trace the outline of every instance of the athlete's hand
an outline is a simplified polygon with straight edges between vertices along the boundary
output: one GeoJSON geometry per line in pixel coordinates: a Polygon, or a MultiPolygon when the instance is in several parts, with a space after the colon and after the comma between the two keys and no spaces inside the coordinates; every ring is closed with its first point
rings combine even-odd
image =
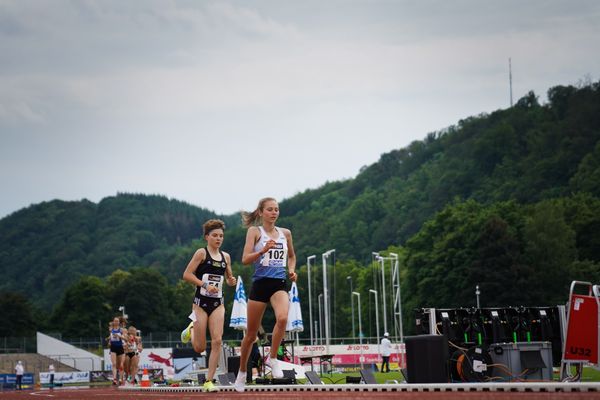
{"type": "Polygon", "coordinates": [[[277,243],[275,240],[271,239],[265,243],[265,244],[263,248],[265,252],[275,247],[276,247],[277,243]]]}
{"type": "Polygon", "coordinates": [[[227,284],[230,286],[235,286],[237,282],[237,279],[233,276],[231,276],[227,278],[227,284]]]}
{"type": "Polygon", "coordinates": [[[219,291],[217,287],[212,285],[208,285],[207,289],[206,289],[209,294],[215,294],[219,291]]]}
{"type": "Polygon", "coordinates": [[[290,272],[289,274],[289,278],[292,282],[296,282],[297,278],[297,276],[296,272],[290,272]]]}

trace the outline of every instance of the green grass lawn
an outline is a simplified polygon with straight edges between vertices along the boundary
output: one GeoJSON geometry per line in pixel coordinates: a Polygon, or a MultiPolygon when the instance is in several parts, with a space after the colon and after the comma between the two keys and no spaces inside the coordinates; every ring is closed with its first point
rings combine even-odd
{"type": "MultiPolygon", "coordinates": [[[[321,378],[325,384],[346,384],[346,376],[360,377],[360,373],[355,373],[341,374],[335,373],[333,374],[324,374],[321,378]]],[[[378,384],[385,384],[386,382],[395,380],[399,383],[403,383],[404,381],[403,377],[400,372],[396,371],[388,373],[374,372],[374,375],[378,384]]],[[[584,367],[583,373],[582,382],[600,382],[600,371],[590,367],[584,367]]],[[[554,381],[559,381],[559,374],[555,373],[554,376],[554,381]]],[[[299,383],[305,383],[305,380],[299,380],[299,383]]]]}
{"type": "Polygon", "coordinates": [[[600,371],[590,367],[584,367],[582,381],[587,382],[596,382],[600,381],[600,371]]]}
{"type": "MultiPolygon", "coordinates": [[[[325,374],[321,377],[322,381],[326,384],[346,384],[346,376],[356,377],[360,377],[360,373],[356,372],[354,373],[341,374],[337,373],[329,374],[325,374]]],[[[400,372],[396,371],[387,373],[375,372],[373,373],[378,384],[385,384],[387,381],[396,381],[401,384],[404,380],[400,372]]],[[[299,380],[300,382],[304,380],[299,380]]],[[[389,382],[394,383],[396,382],[389,382]]]]}
{"type": "MultiPolygon", "coordinates": [[[[405,383],[402,374],[398,371],[393,371],[389,373],[373,372],[373,373],[378,384],[383,384],[405,383]]],[[[340,374],[342,373],[323,374],[320,379],[326,384],[346,384],[346,376],[356,377],[360,377],[360,372],[353,372],[355,373],[340,374]]],[[[583,373],[582,382],[600,382],[600,371],[590,367],[584,367],[583,373]]],[[[554,372],[554,381],[559,382],[559,374],[554,372]]],[[[307,383],[307,379],[299,379],[297,383],[302,384],[307,383]]]]}

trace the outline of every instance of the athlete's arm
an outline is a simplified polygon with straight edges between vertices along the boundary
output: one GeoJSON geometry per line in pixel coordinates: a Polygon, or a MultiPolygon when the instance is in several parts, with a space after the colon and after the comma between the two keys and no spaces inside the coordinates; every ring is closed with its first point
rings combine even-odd
{"type": "Polygon", "coordinates": [[[226,281],[229,286],[235,286],[237,282],[236,278],[233,275],[231,267],[231,258],[229,254],[225,252],[224,252],[226,263],[226,269],[225,273],[226,281]]]}
{"type": "Polygon", "coordinates": [[[248,228],[242,258],[242,264],[249,265],[258,260],[264,253],[254,251],[254,247],[256,242],[260,239],[260,231],[257,227],[253,226],[248,228]]]}
{"type": "Polygon", "coordinates": [[[294,283],[297,279],[297,275],[295,271],[296,265],[296,257],[294,248],[293,243],[291,231],[288,228],[283,231],[287,241],[288,253],[288,259],[287,261],[289,277],[294,283]]]}
{"type": "Polygon", "coordinates": [[[183,280],[191,283],[196,286],[202,286],[203,282],[195,276],[195,272],[198,266],[204,261],[206,257],[206,253],[204,247],[196,251],[191,259],[188,264],[183,274],[183,280]]]}

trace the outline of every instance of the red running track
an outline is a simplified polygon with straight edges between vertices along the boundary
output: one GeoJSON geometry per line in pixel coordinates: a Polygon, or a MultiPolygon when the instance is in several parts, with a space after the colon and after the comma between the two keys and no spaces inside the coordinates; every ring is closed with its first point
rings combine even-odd
{"type": "Polygon", "coordinates": [[[257,399],[280,400],[308,400],[331,399],[369,400],[374,399],[439,400],[553,400],[578,400],[587,399],[600,400],[600,392],[441,392],[374,392],[370,391],[354,392],[250,392],[239,393],[235,392],[192,393],[180,392],[157,392],[123,391],[110,387],[102,388],[82,388],[45,390],[13,391],[0,392],[0,399],[5,400],[56,400],[60,399],[79,400],[113,400],[174,399],[181,400],[206,399],[216,400],[225,399],[257,399]]]}

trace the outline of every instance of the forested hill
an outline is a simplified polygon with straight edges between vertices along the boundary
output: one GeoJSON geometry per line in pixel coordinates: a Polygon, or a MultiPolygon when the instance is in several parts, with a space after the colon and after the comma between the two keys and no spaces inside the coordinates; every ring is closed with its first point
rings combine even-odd
{"type": "MultiPolygon", "coordinates": [[[[444,239],[435,222],[463,230],[458,222],[468,222],[472,215],[464,210],[483,210],[482,224],[500,214],[496,227],[518,231],[516,235],[524,236],[517,224],[502,228],[511,218],[504,213],[510,207],[498,206],[498,202],[511,200],[520,205],[534,205],[549,199],[562,199],[581,191],[595,202],[600,195],[600,82],[580,87],[558,86],[548,90],[548,103],[540,104],[535,94],[531,93],[519,100],[514,107],[464,119],[445,130],[428,134],[425,139],[382,155],[379,161],[365,168],[353,179],[328,183],[316,189],[310,189],[280,202],[282,215],[279,225],[292,228],[300,266],[307,257],[335,247],[338,260],[354,259],[365,265],[371,262],[371,252],[405,244],[409,278],[415,280],[415,289],[425,277],[416,275],[420,267],[442,265],[451,271],[458,259],[441,258],[454,255],[455,248],[439,255],[439,260],[428,262],[424,257],[451,242],[435,242],[444,239]],[[503,209],[495,214],[484,207],[503,209]]],[[[104,199],[100,203],[51,201],[23,209],[0,220],[0,291],[22,292],[43,309],[49,309],[59,301],[64,290],[83,275],[109,276],[116,268],[152,267],[174,282],[179,277],[193,251],[192,240],[201,237],[201,222],[216,215],[212,212],[160,196],[123,194],[104,199]]],[[[593,233],[600,230],[600,221],[572,216],[580,224],[572,227],[576,243],[566,263],[584,259],[600,262],[591,249],[600,246],[600,239],[593,233]]],[[[229,227],[224,247],[237,261],[240,257],[245,233],[239,225],[239,215],[223,217],[229,227]]],[[[461,262],[472,266],[482,232],[474,232],[469,245],[473,253],[461,262]]],[[[520,250],[533,245],[516,238],[515,262],[533,265],[520,257],[526,253],[520,250]]],[[[449,307],[448,299],[457,297],[450,293],[438,302],[449,307]]],[[[417,306],[425,294],[413,293],[413,300],[417,306]]],[[[521,210],[515,214],[528,219],[529,213],[521,210]]],[[[473,276],[465,284],[470,285],[480,277],[473,276]]],[[[488,245],[496,231],[489,232],[488,245]]],[[[478,259],[484,265],[490,258],[478,259]]],[[[587,213],[593,217],[595,208],[587,213]]]]}
{"type": "MultiPolygon", "coordinates": [[[[0,220],[0,268],[2,275],[0,291],[14,291],[24,293],[36,304],[45,309],[51,308],[61,297],[66,287],[84,275],[108,276],[117,268],[128,269],[135,266],[153,266],[166,275],[170,277],[168,260],[176,258],[178,247],[200,237],[202,233],[201,223],[206,219],[216,217],[216,213],[160,196],[132,194],[120,194],[114,197],[108,197],[96,204],[86,200],[69,202],[56,200],[30,206],[0,220]]],[[[176,274],[181,275],[182,266],[178,264],[176,274]]]]}
{"type": "Polygon", "coordinates": [[[596,196],[600,193],[600,83],[594,83],[584,87],[560,86],[549,89],[547,104],[540,105],[536,95],[530,92],[511,108],[467,118],[442,131],[429,134],[425,139],[411,143],[408,147],[383,154],[378,162],[363,169],[354,180],[328,183],[315,190],[308,190],[281,203],[282,225],[293,227],[296,245],[301,255],[318,254],[328,248],[336,248],[338,258],[351,257],[363,262],[369,260],[372,251],[403,243],[421,229],[424,222],[454,200],[473,199],[484,204],[507,200],[530,204],[545,199],[561,197],[579,191],[586,191],[596,196]]]}

